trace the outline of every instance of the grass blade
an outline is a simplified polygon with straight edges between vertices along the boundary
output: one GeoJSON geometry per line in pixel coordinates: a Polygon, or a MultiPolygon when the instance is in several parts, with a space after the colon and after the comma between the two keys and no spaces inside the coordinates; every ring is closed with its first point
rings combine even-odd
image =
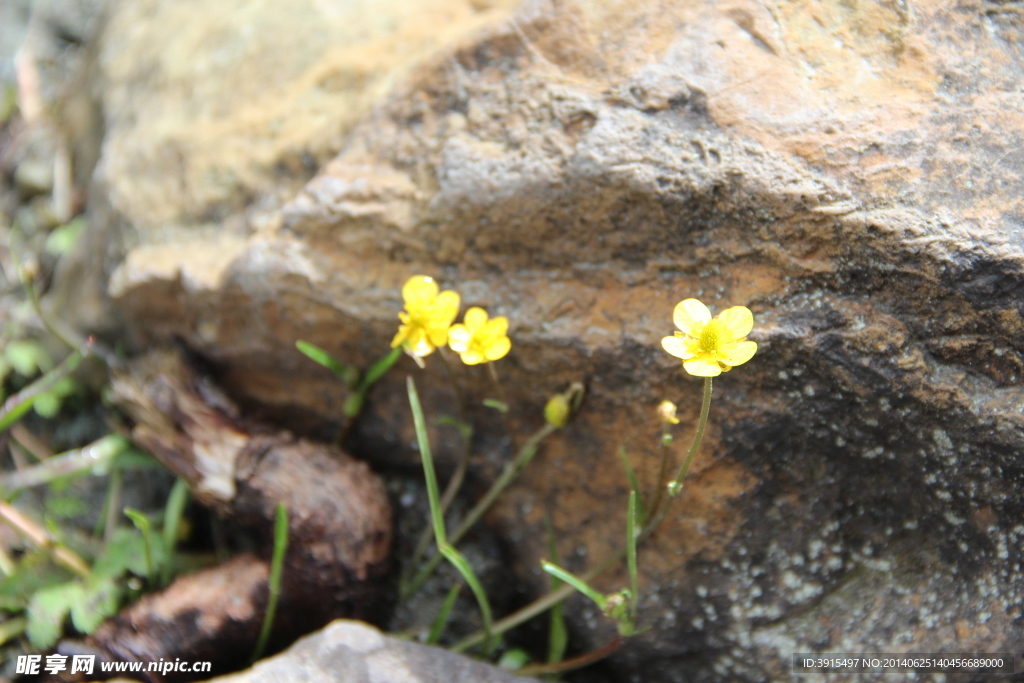
{"type": "Polygon", "coordinates": [[[435,645],[439,642],[451,612],[454,606],[463,584],[456,584],[449,592],[431,628],[427,638],[426,644],[431,645],[435,645]]]}
{"type": "MultiPolygon", "coordinates": [[[[550,619],[548,656],[547,660],[549,664],[554,664],[563,660],[568,643],[568,633],[565,620],[563,603],[560,602],[551,608],[550,619]]],[[[549,518],[545,518],[545,523],[548,546],[548,555],[556,564],[559,560],[553,529],[549,518]]],[[[550,579],[550,590],[554,592],[563,582],[553,575],[549,575],[550,579]]]]}
{"type": "Polygon", "coordinates": [[[627,479],[630,486],[631,491],[636,493],[637,496],[636,505],[642,525],[644,520],[646,519],[643,498],[641,494],[636,475],[630,461],[625,447],[620,445],[620,456],[623,462],[626,472],[627,479]]]}
{"type": "Polygon", "coordinates": [[[446,531],[440,504],[440,498],[439,491],[426,424],[419,397],[412,377],[407,377],[407,389],[425,477],[432,522],[436,542],[439,549],[447,544],[446,531]]]}
{"type": "Polygon", "coordinates": [[[141,532],[143,536],[145,557],[147,570],[147,580],[151,586],[155,579],[155,566],[153,558],[152,539],[152,526],[150,521],[146,515],[140,511],[126,507],[123,512],[128,516],[136,527],[141,532]]]}
{"type": "Polygon", "coordinates": [[[185,481],[179,478],[175,482],[169,495],[165,507],[164,522],[162,532],[162,538],[164,549],[164,562],[161,569],[161,585],[169,584],[173,569],[175,548],[181,519],[189,497],[189,488],[185,481]]]}
{"type": "Polygon", "coordinates": [[[630,581],[631,598],[630,603],[630,618],[635,620],[638,591],[637,546],[637,526],[636,522],[638,494],[635,490],[630,492],[627,514],[627,564],[630,581]]]}
{"type": "Polygon", "coordinates": [[[606,609],[607,603],[605,596],[595,590],[580,578],[565,570],[557,565],[541,559],[542,568],[548,573],[573,587],[576,590],[592,600],[603,611],[606,609]]]}
{"type": "Polygon", "coordinates": [[[269,593],[267,609],[256,646],[252,656],[252,662],[257,661],[263,653],[270,635],[280,594],[284,559],[288,543],[288,513],[283,503],[279,503],[276,510],[274,534],[274,546],[269,583],[269,593]]]}
{"type": "Polygon", "coordinates": [[[493,651],[497,644],[491,636],[493,629],[493,616],[486,593],[467,560],[452,546],[445,544],[438,549],[444,556],[457,570],[469,586],[477,600],[483,620],[485,636],[483,650],[485,655],[490,655],[493,651]]]}
{"type": "Polygon", "coordinates": [[[298,340],[295,345],[299,351],[315,362],[332,371],[350,389],[354,389],[359,384],[359,371],[355,368],[340,362],[324,349],[302,340],[298,340]]]}

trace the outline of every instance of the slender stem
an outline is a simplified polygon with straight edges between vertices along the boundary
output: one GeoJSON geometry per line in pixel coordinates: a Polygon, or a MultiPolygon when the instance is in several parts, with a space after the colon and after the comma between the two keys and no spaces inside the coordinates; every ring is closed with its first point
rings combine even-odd
{"type": "Polygon", "coordinates": [[[34,466],[28,467],[4,476],[0,476],[0,485],[6,495],[22,489],[49,483],[58,478],[78,473],[107,463],[126,450],[130,445],[128,441],[119,435],[113,434],[101,438],[85,447],[68,451],[60,455],[51,457],[34,466]]]}
{"type": "Polygon", "coordinates": [[[287,549],[289,525],[287,509],[283,503],[278,503],[276,510],[274,533],[274,546],[268,583],[268,603],[258,640],[252,656],[252,662],[257,661],[261,656],[269,639],[275,617],[277,605],[280,595],[285,553],[287,549]]]}
{"type": "MultiPolygon", "coordinates": [[[[497,636],[541,614],[548,609],[558,604],[578,591],[573,586],[568,584],[563,585],[513,613],[493,623],[491,634],[497,636]]],[[[595,568],[579,577],[584,581],[588,581],[603,573],[620,561],[625,552],[625,548],[620,548],[595,568]]],[[[450,649],[454,652],[462,652],[482,642],[488,637],[486,633],[479,631],[464,638],[453,645],[450,649]]]]}
{"type": "MultiPolygon", "coordinates": [[[[449,540],[452,545],[456,544],[483,515],[490,507],[496,499],[529,463],[536,453],[541,441],[559,428],[546,424],[533,434],[519,452],[515,459],[505,467],[504,471],[451,534],[449,540]]],[[[414,594],[440,563],[442,559],[440,555],[434,555],[427,561],[409,584],[405,593],[402,597],[406,599],[414,594]]]]}
{"type": "Polygon", "coordinates": [[[8,503],[0,501],[0,518],[25,536],[39,549],[49,552],[55,560],[83,578],[88,578],[91,572],[88,566],[82,558],[69,548],[60,544],[45,531],[8,503]]]}
{"type": "Polygon", "coordinates": [[[108,490],[103,525],[103,532],[104,544],[109,543],[112,539],[120,517],[122,506],[123,484],[123,471],[119,468],[115,468],[111,474],[108,490]]]}
{"type": "MultiPolygon", "coordinates": [[[[572,586],[565,584],[541,597],[517,611],[494,623],[490,635],[497,636],[525,622],[564,600],[577,590],[572,586]]],[[[683,466],[674,483],[679,483],[688,472],[689,466],[703,437],[709,411],[711,394],[711,378],[705,378],[704,397],[698,429],[683,466]]],[[[661,505],[661,509],[653,519],[647,522],[637,536],[636,543],[641,543],[657,530],[676,496],[669,496],[661,505]]],[[[620,561],[628,550],[623,546],[594,569],[582,576],[583,581],[588,581],[606,571],[620,561]]],[[[454,644],[451,650],[455,652],[461,652],[483,641],[489,634],[477,632],[454,644]]]]}
{"type": "Polygon", "coordinates": [[[709,414],[712,392],[712,377],[705,377],[702,407],[695,437],[687,453],[686,457],[675,478],[668,486],[669,495],[673,497],[677,496],[682,486],[681,482],[685,477],[703,438],[709,414]]]}
{"type": "Polygon", "coordinates": [[[22,424],[16,424],[11,427],[10,434],[13,439],[39,461],[43,461],[55,455],[44,442],[43,442],[22,424]]]}
{"type": "Polygon", "coordinates": [[[177,543],[179,526],[189,497],[189,488],[185,480],[178,478],[173,486],[166,503],[162,532],[162,539],[165,559],[161,569],[161,585],[169,584],[174,568],[175,550],[177,543]]]}
{"type": "Polygon", "coordinates": [[[55,386],[60,380],[69,375],[75,370],[82,359],[90,354],[93,347],[92,340],[88,339],[81,348],[68,356],[51,370],[17,393],[9,397],[0,408],[0,431],[4,430],[16,421],[30,409],[38,397],[55,386]]]}
{"type": "Polygon", "coordinates": [[[488,369],[488,373],[498,395],[499,400],[505,405],[506,409],[501,412],[505,427],[508,434],[513,452],[517,452],[518,448],[508,409],[510,406],[504,387],[500,380],[495,366],[495,362],[488,362],[486,365],[488,369]]]}
{"type": "MultiPolygon", "coordinates": [[[[442,512],[446,512],[457,494],[464,480],[471,454],[472,430],[468,421],[465,398],[460,388],[454,373],[443,349],[439,349],[439,355],[456,397],[459,413],[459,419],[469,432],[459,431],[463,437],[463,449],[455,470],[450,478],[442,495],[440,504],[442,512]]],[[[412,564],[418,563],[423,551],[414,557],[412,564]]]]}
{"type": "Polygon", "coordinates": [[[607,657],[620,647],[626,641],[622,636],[616,636],[611,642],[600,648],[557,663],[527,665],[514,672],[518,675],[525,676],[536,676],[567,672],[590,665],[607,657]]]}
{"type": "Polygon", "coordinates": [[[77,333],[54,324],[44,312],[37,294],[33,277],[22,268],[21,275],[22,284],[33,309],[45,328],[64,345],[73,350],[80,348],[85,341],[77,333]]]}
{"type": "Polygon", "coordinates": [[[407,378],[407,389],[415,426],[422,463],[424,470],[433,529],[436,543],[439,548],[446,544],[446,531],[442,513],[440,509],[438,488],[430,444],[427,435],[425,420],[418,394],[413,380],[411,376],[407,378]]]}
{"type": "MultiPolygon", "coordinates": [[[[660,507],[664,495],[665,489],[668,483],[667,479],[671,454],[670,442],[666,438],[669,434],[669,425],[663,422],[662,437],[660,445],[662,454],[654,492],[651,503],[647,509],[650,514],[656,514],[660,507]]],[[[645,519],[641,523],[645,523],[649,520],[645,519]]]]}

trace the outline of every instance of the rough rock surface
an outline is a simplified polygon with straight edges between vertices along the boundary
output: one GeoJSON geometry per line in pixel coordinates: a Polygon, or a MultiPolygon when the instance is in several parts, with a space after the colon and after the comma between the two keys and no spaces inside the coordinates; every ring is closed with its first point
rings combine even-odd
{"type": "MultiPolygon", "coordinates": [[[[401,283],[412,273],[432,274],[474,303],[510,317],[514,350],[499,366],[510,390],[516,424],[533,429],[546,394],[584,377],[590,393],[578,421],[551,442],[492,517],[524,582],[539,592],[544,516],[551,517],[570,568],[581,569],[613,548],[621,536],[626,487],[615,449],[625,443],[650,481],[658,429],[652,408],[664,397],[680,403],[684,428],[696,419],[700,390],[659,347],[677,300],[697,295],[714,308],[743,303],[755,312],[758,356],[717,382],[709,432],[681,504],[641,554],[642,622],[651,627],[611,659],[619,680],[766,680],[787,677],[792,651],[1014,651],[1023,647],[1021,555],[1024,550],[1024,341],[1024,100],[1024,25],[1017,4],[983,0],[891,2],[529,2],[507,17],[496,10],[431,55],[382,67],[400,74],[356,105],[342,97],[327,107],[335,138],[310,125],[308,148],[325,151],[347,131],[343,148],[281,211],[259,212],[274,176],[227,185],[206,172],[211,130],[241,130],[235,142],[249,155],[246,108],[224,108],[215,85],[231,78],[203,63],[178,75],[213,129],[170,118],[182,145],[155,145],[128,122],[134,96],[177,101],[162,81],[106,70],[110,126],[102,169],[114,211],[128,220],[131,246],[108,288],[138,344],[179,338],[216,364],[235,397],[297,428],[329,425],[340,410],[343,391],[292,347],[302,337],[363,365],[383,353],[394,330],[401,283]],[[175,192],[124,191],[151,176],[175,192]],[[237,211],[211,231],[209,220],[237,211]]],[[[351,447],[380,466],[415,464],[400,375],[415,371],[409,363],[380,386],[351,447]]],[[[569,611],[579,647],[605,643],[612,628],[580,600],[569,611]]],[[[452,409],[436,362],[419,381],[433,411],[452,409]]],[[[373,5],[376,20],[405,10],[398,0],[373,5]]],[[[479,468],[486,472],[503,454],[494,440],[479,468]]],[[[228,158],[238,178],[248,178],[253,162],[228,158]]],[[[129,3],[116,11],[112,24],[136,17],[129,3]]],[[[465,373],[477,395],[485,390],[483,374],[465,373]]],[[[124,59],[114,35],[105,54],[124,59]]],[[[180,35],[158,26],[152,40],[180,35]]]]}
{"type": "Polygon", "coordinates": [[[522,683],[536,680],[516,676],[497,668],[446,651],[392,638],[361,622],[337,620],[315,634],[302,639],[283,653],[260,662],[250,669],[236,674],[211,679],[211,683],[304,683],[308,681],[333,681],[339,683],[522,683]]]}

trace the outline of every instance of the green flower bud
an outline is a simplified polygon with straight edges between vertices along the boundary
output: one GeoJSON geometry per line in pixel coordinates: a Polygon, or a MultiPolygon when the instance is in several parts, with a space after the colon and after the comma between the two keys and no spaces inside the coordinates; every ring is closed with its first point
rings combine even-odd
{"type": "Polygon", "coordinates": [[[549,399],[544,409],[545,420],[551,425],[557,428],[564,427],[571,413],[571,407],[568,399],[562,394],[556,394],[549,399]]]}

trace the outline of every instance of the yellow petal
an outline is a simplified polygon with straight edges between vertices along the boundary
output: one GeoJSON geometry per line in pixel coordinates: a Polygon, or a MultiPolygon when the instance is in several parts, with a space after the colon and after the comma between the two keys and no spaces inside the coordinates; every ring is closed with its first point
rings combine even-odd
{"type": "Polygon", "coordinates": [[[684,360],[693,358],[696,354],[690,351],[686,340],[681,337],[672,336],[662,338],[662,346],[671,355],[684,360]]]}
{"type": "Polygon", "coordinates": [[[721,375],[721,369],[718,363],[703,357],[698,359],[686,360],[683,363],[684,369],[691,375],[703,377],[713,377],[721,375]]]}
{"type": "Polygon", "coordinates": [[[457,324],[450,327],[448,331],[448,344],[453,350],[459,353],[465,352],[467,348],[472,335],[464,324],[457,324]]]}
{"type": "Polygon", "coordinates": [[[726,309],[719,314],[718,318],[723,328],[731,340],[739,340],[749,334],[753,326],[753,317],[751,311],[747,308],[743,306],[737,306],[726,309]]]}
{"type": "Polygon", "coordinates": [[[487,329],[488,333],[497,336],[502,336],[507,334],[509,324],[508,319],[504,316],[499,316],[492,319],[488,322],[487,329]]]}
{"type": "Polygon", "coordinates": [[[410,278],[403,287],[402,292],[402,296],[408,310],[410,310],[424,306],[429,305],[437,295],[439,290],[437,283],[429,276],[418,275],[410,278]]]}
{"type": "Polygon", "coordinates": [[[674,323],[683,333],[696,337],[697,335],[695,331],[711,320],[711,314],[707,307],[697,299],[690,298],[679,303],[674,309],[673,318],[674,323]]]}
{"type": "Polygon", "coordinates": [[[403,344],[408,336],[408,329],[406,325],[402,325],[394,337],[391,343],[391,347],[395,348],[403,344]]]}
{"type": "Polygon", "coordinates": [[[495,361],[505,356],[509,351],[511,347],[511,340],[506,336],[502,336],[495,342],[487,347],[485,351],[485,356],[487,361],[495,361]]]}
{"type": "Polygon", "coordinates": [[[475,331],[485,325],[488,320],[488,315],[484,309],[477,307],[471,307],[466,312],[464,318],[464,325],[471,331],[475,331]]]}
{"type": "Polygon", "coordinates": [[[486,359],[480,353],[475,350],[469,350],[460,354],[461,360],[467,365],[473,365],[483,363],[486,359]]]}
{"type": "Polygon", "coordinates": [[[431,314],[431,318],[436,321],[443,321],[446,325],[450,325],[457,316],[460,303],[460,298],[457,292],[450,290],[445,290],[438,295],[434,301],[431,314]]]}
{"type": "Polygon", "coordinates": [[[432,344],[425,331],[421,328],[414,328],[403,346],[409,354],[415,357],[423,357],[432,353],[435,349],[435,345],[432,344]]]}
{"type": "Polygon", "coordinates": [[[750,360],[757,351],[757,343],[750,341],[743,341],[726,345],[721,348],[718,354],[718,359],[723,363],[730,366],[738,366],[750,360]]]}

